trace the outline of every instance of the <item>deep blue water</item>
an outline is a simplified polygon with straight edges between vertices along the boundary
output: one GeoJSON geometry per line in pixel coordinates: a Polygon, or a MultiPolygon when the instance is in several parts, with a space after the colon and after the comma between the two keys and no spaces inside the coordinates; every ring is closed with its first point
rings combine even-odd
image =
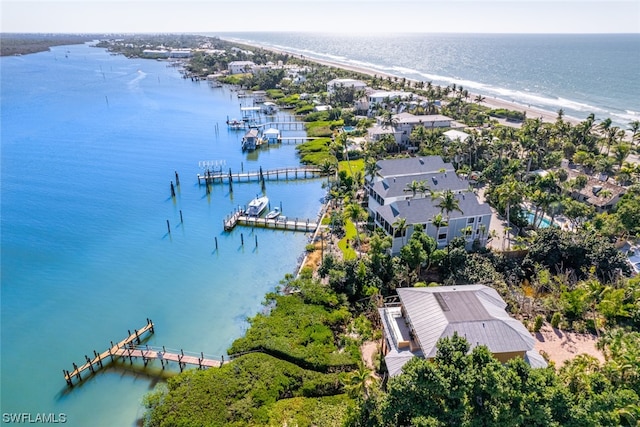
{"type": "Polygon", "coordinates": [[[595,34],[565,35],[515,34],[362,34],[257,32],[253,33],[222,33],[217,35],[223,38],[247,41],[256,44],[280,48],[312,58],[318,58],[368,68],[372,70],[443,85],[461,85],[471,92],[507,100],[553,112],[563,109],[567,115],[582,120],[591,112],[600,120],[610,116],[616,126],[626,129],[629,122],[640,118],[640,34],[620,35],[595,34]]]}
{"type": "MultiPolygon", "coordinates": [[[[119,341],[150,317],[157,325],[149,344],[220,357],[247,326],[245,319],[260,310],[264,294],[274,288],[286,273],[293,273],[309,237],[303,233],[241,228],[224,234],[221,220],[238,205],[243,205],[261,191],[259,183],[236,183],[231,194],[227,186],[216,185],[209,197],[197,183],[198,161],[214,161],[236,171],[299,165],[293,144],[244,155],[240,149],[241,132],[227,131],[226,116],[239,116],[237,93],[182,79],[178,71],[162,62],[113,56],[101,49],[82,45],[52,48],[49,52],[1,59],[1,139],[2,145],[1,198],[1,405],[3,413],[65,413],[70,426],[132,426],[142,414],[141,399],[156,384],[158,379],[129,370],[107,369],[68,393],[61,370],[83,363],[85,354],[106,350],[110,341],[119,341]],[[175,199],[170,198],[170,184],[178,171],[181,183],[175,199]],[[167,233],[166,220],[170,221],[172,233],[167,233]],[[240,233],[245,235],[245,247],[241,246],[240,233]]],[[[320,180],[267,182],[266,192],[274,205],[281,202],[288,217],[316,218],[324,192],[320,180]]]]}

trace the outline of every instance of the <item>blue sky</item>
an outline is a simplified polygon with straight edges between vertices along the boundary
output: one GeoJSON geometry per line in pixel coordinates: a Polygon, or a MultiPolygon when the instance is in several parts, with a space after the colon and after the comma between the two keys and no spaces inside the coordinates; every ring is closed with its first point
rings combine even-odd
{"type": "Polygon", "coordinates": [[[221,1],[217,0],[75,0],[69,1],[47,0],[0,0],[1,32],[194,32],[269,31],[362,32],[442,32],[501,33],[640,33],[640,0],[399,0],[290,0],[286,1],[260,0],[221,1]]]}

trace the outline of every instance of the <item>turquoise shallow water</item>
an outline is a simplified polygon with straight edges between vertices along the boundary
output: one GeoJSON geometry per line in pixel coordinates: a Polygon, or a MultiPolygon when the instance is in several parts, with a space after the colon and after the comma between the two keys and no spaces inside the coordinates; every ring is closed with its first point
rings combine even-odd
{"type": "MultiPolygon", "coordinates": [[[[162,62],[114,57],[103,50],[82,45],[53,48],[51,52],[1,59],[2,225],[1,350],[1,404],[3,413],[66,413],[67,426],[129,426],[142,415],[141,398],[159,381],[153,376],[123,367],[109,368],[68,392],[61,371],[83,362],[85,354],[105,350],[111,341],[122,340],[130,329],[142,327],[147,317],[156,322],[156,331],[147,344],[192,351],[219,357],[246,328],[246,317],[259,312],[264,294],[274,288],[286,273],[293,272],[309,236],[300,233],[240,228],[224,234],[221,220],[239,204],[245,204],[262,190],[257,183],[235,184],[231,195],[227,186],[215,186],[210,196],[197,183],[198,161],[213,160],[235,171],[298,165],[294,145],[278,147],[248,155],[240,151],[241,132],[227,131],[225,117],[239,115],[239,102],[234,92],[182,79],[179,73],[162,62]],[[181,183],[174,201],[170,196],[170,184],[177,170],[181,183]],[[173,231],[168,235],[165,220],[169,220],[173,231]],[[244,233],[245,247],[240,245],[240,233],[244,233]],[[217,236],[220,250],[215,251],[214,240],[217,236]]],[[[267,181],[266,192],[274,205],[281,202],[288,217],[315,218],[324,194],[320,180],[290,182],[267,181]]]]}

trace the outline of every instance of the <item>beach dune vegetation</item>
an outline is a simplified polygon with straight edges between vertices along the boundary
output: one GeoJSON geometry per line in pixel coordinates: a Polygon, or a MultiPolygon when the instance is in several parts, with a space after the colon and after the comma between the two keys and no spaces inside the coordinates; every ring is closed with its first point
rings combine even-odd
{"type": "MultiPolygon", "coordinates": [[[[148,427],[165,426],[251,426],[276,425],[280,420],[299,419],[302,425],[331,425],[320,422],[330,417],[345,413],[349,401],[343,393],[339,374],[324,374],[301,368],[292,363],[261,353],[243,355],[218,369],[198,370],[189,370],[169,380],[166,387],[159,388],[145,397],[144,403],[147,408],[143,425],[148,427]]],[[[336,417],[339,421],[344,415],[336,417]]]]}
{"type": "Polygon", "coordinates": [[[288,289],[297,291],[288,295],[281,295],[273,293],[267,295],[265,305],[272,308],[268,314],[259,313],[248,321],[251,326],[243,337],[235,340],[228,352],[233,354],[259,350],[304,367],[322,372],[351,370],[355,367],[358,353],[358,348],[339,348],[340,336],[346,329],[352,317],[344,300],[329,288],[311,279],[297,279],[287,282],[288,289]]]}

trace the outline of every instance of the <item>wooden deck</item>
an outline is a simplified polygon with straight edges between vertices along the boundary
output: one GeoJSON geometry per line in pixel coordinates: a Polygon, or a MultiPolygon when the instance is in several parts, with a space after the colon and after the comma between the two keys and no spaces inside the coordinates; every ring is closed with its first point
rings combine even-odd
{"type": "Polygon", "coordinates": [[[282,168],[267,170],[250,171],[246,172],[234,173],[230,171],[228,173],[220,172],[211,172],[203,175],[197,174],[198,184],[209,183],[221,183],[231,181],[243,182],[248,182],[256,180],[269,179],[276,180],[283,179],[287,180],[296,179],[305,179],[316,178],[322,174],[322,169],[313,167],[291,167],[289,168],[282,168]]]}
{"type": "Polygon", "coordinates": [[[114,345],[111,341],[111,346],[105,351],[99,354],[94,349],[94,358],[89,358],[86,354],[85,357],[86,363],[80,366],[73,363],[74,370],[70,372],[63,369],[65,380],[69,386],[72,386],[74,378],[82,379],[82,373],[87,370],[94,374],[96,369],[103,367],[103,361],[108,358],[110,359],[107,363],[113,360],[113,356],[121,349],[131,344],[135,341],[139,343],[142,336],[148,332],[150,333],[154,333],[154,323],[149,319],[147,319],[147,324],[139,330],[134,329],[134,334],[129,331],[129,335],[130,336],[114,345]]]}
{"type": "Polygon", "coordinates": [[[198,355],[190,354],[185,354],[183,350],[177,351],[168,351],[163,347],[138,346],[134,347],[121,348],[115,354],[120,357],[129,358],[131,362],[133,358],[142,358],[145,365],[151,360],[160,360],[164,369],[165,363],[172,362],[178,362],[181,372],[186,365],[198,366],[200,369],[214,367],[220,367],[224,363],[229,363],[221,360],[217,360],[212,358],[207,358],[202,352],[198,355]]]}
{"type": "Polygon", "coordinates": [[[111,341],[111,346],[104,352],[99,354],[94,351],[94,357],[90,358],[85,355],[86,363],[79,367],[73,362],[74,371],[63,370],[65,381],[70,388],[74,385],[74,379],[81,380],[83,372],[88,371],[89,375],[93,374],[99,369],[119,358],[128,358],[132,364],[134,358],[141,358],[146,366],[150,360],[160,360],[163,370],[171,362],[178,363],[181,372],[188,365],[197,366],[201,369],[222,366],[225,362],[223,357],[219,360],[206,356],[202,353],[186,353],[182,350],[171,350],[167,351],[164,347],[160,348],[140,345],[142,336],[147,333],[154,333],[154,323],[147,318],[147,324],[139,330],[135,330],[125,339],[115,344],[111,341]]]}
{"type": "Polygon", "coordinates": [[[314,232],[318,227],[318,223],[312,220],[306,219],[282,219],[281,217],[273,219],[269,219],[262,217],[254,217],[245,215],[243,210],[237,211],[231,216],[224,220],[224,227],[225,231],[231,231],[237,224],[253,227],[260,227],[293,231],[314,232]]]}

